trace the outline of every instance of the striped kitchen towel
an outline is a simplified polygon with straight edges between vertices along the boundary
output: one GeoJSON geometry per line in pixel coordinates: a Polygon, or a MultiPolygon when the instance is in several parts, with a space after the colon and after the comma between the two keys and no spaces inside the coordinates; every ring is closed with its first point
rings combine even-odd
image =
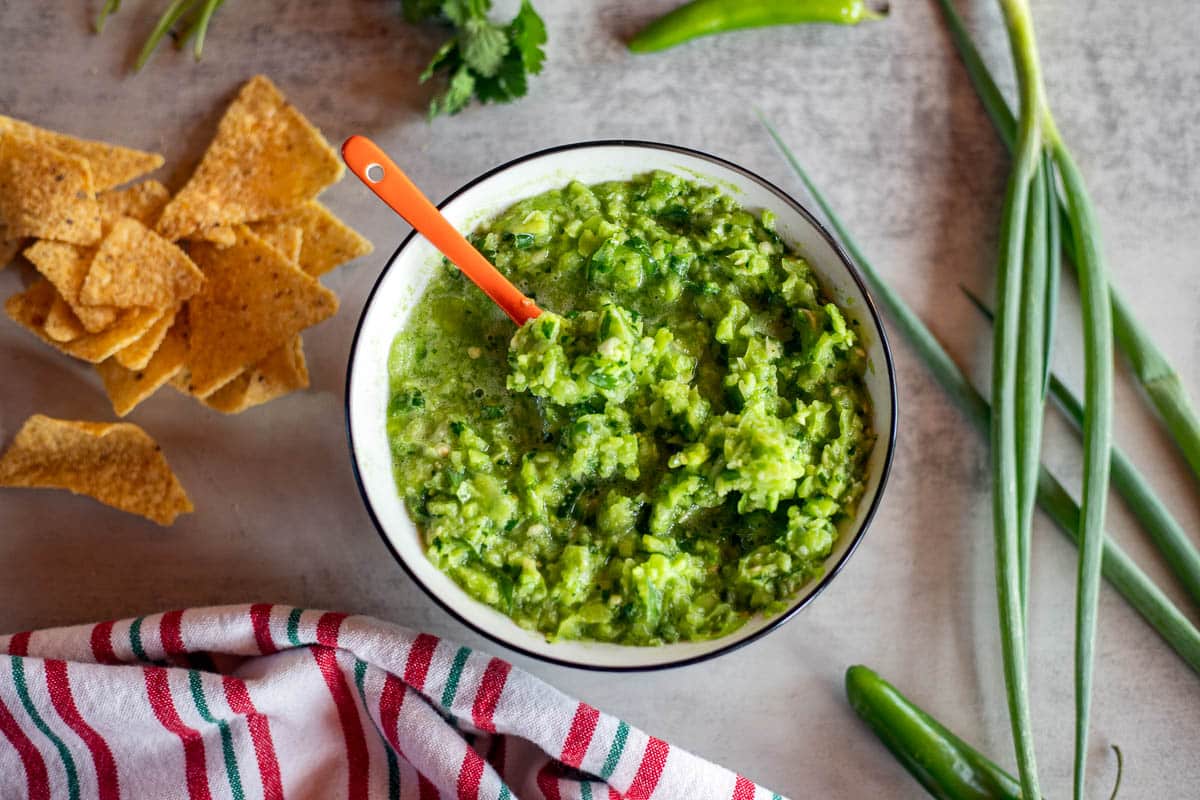
{"type": "Polygon", "coordinates": [[[681,799],[766,800],[780,797],[743,777],[672,746],[561,692],[502,660],[438,638],[367,617],[263,604],[174,611],[147,617],[0,637],[0,705],[0,798],[189,798],[328,798],[617,800],[681,799]]]}

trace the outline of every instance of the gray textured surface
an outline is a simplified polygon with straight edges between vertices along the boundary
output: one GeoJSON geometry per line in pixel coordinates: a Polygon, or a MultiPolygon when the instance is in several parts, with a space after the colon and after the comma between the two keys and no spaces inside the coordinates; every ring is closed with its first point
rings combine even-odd
{"type": "MultiPolygon", "coordinates": [[[[654,138],[709,150],[797,188],[748,109],[759,106],[798,148],[879,267],[977,375],[986,375],[987,331],[958,293],[958,283],[989,291],[998,208],[1007,159],[990,131],[930,2],[897,3],[890,21],[856,30],[817,28],[754,32],[705,41],[656,57],[631,58],[619,39],[673,1],[540,2],[552,36],[546,72],[516,106],[480,108],[428,125],[420,115],[428,91],[414,82],[439,35],[401,24],[392,2],[232,2],[219,14],[202,63],[165,51],[138,77],[124,71],[159,2],[129,2],[101,39],[87,31],[94,3],[0,1],[0,111],[81,135],[162,150],[169,160],[165,178],[177,186],[206,142],[223,105],[242,80],[264,71],[335,141],[354,131],[376,136],[435,198],[502,161],[545,146],[597,137],[654,138]]],[[[683,746],[728,764],[794,797],[919,797],[921,793],[850,714],[842,698],[841,675],[850,663],[870,663],[1003,764],[1012,765],[995,630],[986,450],[902,341],[893,335],[901,380],[902,434],[889,494],[863,547],[828,592],[790,624],[756,645],[708,664],[661,674],[607,677],[514,660],[556,684],[683,746]]],[[[356,316],[380,266],[406,229],[350,180],[327,193],[328,203],[373,239],[379,252],[327,279],[344,301],[339,316],[306,334],[313,389],[235,418],[223,418],[165,390],[130,417],[157,437],[200,509],[168,531],[59,493],[0,492],[0,631],[55,625],[193,605],[261,600],[363,612],[482,645],[423,596],[391,560],[359,504],[341,430],[343,375],[356,316]]],[[[1199,395],[1196,253],[1200,251],[1200,173],[1198,12],[1184,0],[1145,5],[1058,0],[1035,4],[1049,94],[1095,195],[1115,282],[1199,395]]],[[[1110,743],[1126,750],[1126,798],[1192,797],[1200,783],[1200,683],[1116,594],[1106,588],[1101,603],[1090,797],[1106,797],[1114,766],[1110,743]]],[[[1052,797],[1070,793],[1073,549],[1043,520],[1038,520],[1033,593],[1033,703],[1043,776],[1052,797]]],[[[0,440],[8,440],[29,413],[107,420],[112,415],[95,376],[0,319],[0,440]]],[[[1200,520],[1195,486],[1121,373],[1116,399],[1118,436],[1191,532],[1200,520]]],[[[1183,599],[1119,502],[1113,502],[1109,528],[1174,598],[1183,599]]],[[[1074,287],[1067,282],[1057,366],[1075,383],[1081,377],[1074,287]]],[[[994,64],[1005,56],[1003,36],[992,4],[976,0],[966,9],[994,64]]],[[[1070,486],[1078,480],[1078,448],[1060,424],[1050,425],[1050,459],[1070,486]]],[[[0,273],[0,294],[19,288],[17,272],[0,273]]]]}

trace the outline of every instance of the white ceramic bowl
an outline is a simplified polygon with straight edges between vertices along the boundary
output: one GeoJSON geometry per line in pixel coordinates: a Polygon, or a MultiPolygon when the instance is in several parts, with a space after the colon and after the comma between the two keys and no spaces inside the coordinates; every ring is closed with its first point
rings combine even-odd
{"type": "Polygon", "coordinates": [[[385,426],[389,394],[387,363],[390,346],[441,257],[423,237],[410,234],[388,261],[367,301],[352,346],[347,382],[347,424],[353,466],[367,509],[390,550],[416,583],[458,620],[508,648],[557,664],[604,670],[646,670],[688,664],[723,653],[754,640],[784,623],[834,579],[860,542],[878,506],[890,468],[896,433],[896,401],[893,365],[882,325],[864,284],[847,257],[809,212],[778,188],[739,166],[703,153],[675,146],[633,141],[600,141],[561,146],[525,156],[488,172],[452,194],[439,208],[464,233],[517,201],[578,180],[585,183],[630,179],[649,170],[664,170],[723,188],[748,209],[774,211],[779,235],[807,259],[836,303],[856,318],[870,359],[866,381],[873,403],[873,426],[878,437],[868,464],[868,482],[855,519],[844,527],[822,575],[801,589],[784,612],[770,617],[756,616],[732,634],[715,640],[643,647],[590,642],[548,642],[540,634],[523,629],[499,612],[473,599],[426,558],[422,541],[396,489],[385,426]]]}

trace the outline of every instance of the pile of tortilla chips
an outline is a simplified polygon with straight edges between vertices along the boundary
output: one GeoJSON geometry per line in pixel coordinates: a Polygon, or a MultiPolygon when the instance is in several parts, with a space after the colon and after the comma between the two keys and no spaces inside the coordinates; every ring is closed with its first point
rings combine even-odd
{"type": "Polygon", "coordinates": [[[248,82],[227,110],[210,145],[188,183],[173,197],[153,179],[116,189],[163,164],[162,156],[66,136],[0,116],[0,266],[18,250],[41,273],[37,282],[5,303],[8,315],[62,352],[96,364],[117,415],[123,416],[167,382],[223,413],[236,413],[309,385],[300,332],[337,312],[337,297],[317,280],[324,272],[372,250],[370,244],[315,199],[320,192],[342,176],[341,162],[318,130],[290,105],[270,81],[259,75],[248,82]]]}
{"type": "Polygon", "coordinates": [[[338,298],[317,279],[334,267],[372,251],[370,243],[339,220],[315,198],[343,175],[341,162],[319,131],[290,104],[267,78],[259,75],[244,85],[221,119],[214,139],[186,185],[174,196],[156,180],[137,180],[164,164],[160,155],[67,136],[0,115],[0,269],[20,253],[38,272],[35,282],[5,302],[7,315],[61,352],[95,364],[117,415],[123,416],[167,383],[221,412],[235,414],[310,384],[300,332],[335,314],[338,298]]]}

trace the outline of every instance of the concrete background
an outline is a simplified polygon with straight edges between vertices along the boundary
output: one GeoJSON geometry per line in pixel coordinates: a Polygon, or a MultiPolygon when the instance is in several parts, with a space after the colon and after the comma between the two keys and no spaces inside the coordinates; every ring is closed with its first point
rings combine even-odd
{"type": "MultiPolygon", "coordinates": [[[[101,38],[88,29],[97,2],[0,2],[0,111],[68,132],[158,150],[168,158],[162,179],[178,187],[208,140],[224,105],[244,79],[264,71],[336,142],[354,131],[373,135],[435,199],[498,163],[548,145],[600,137],[652,138],[708,150],[799,190],[750,111],[759,107],[797,149],[878,266],[978,378],[987,378],[988,331],[958,292],[960,283],[991,293],[998,215],[1007,158],[984,118],[931,1],[898,2],[889,21],[856,29],[813,27],[749,32],[703,41],[660,56],[631,57],[621,40],[674,1],[537,2],[549,27],[548,62],[527,98],[514,106],[476,108],[429,125],[422,116],[429,93],[415,78],[442,38],[437,30],[405,25],[393,0],[230,2],[213,23],[204,62],[164,49],[142,75],[127,70],[161,2],[129,0],[101,38]]],[[[901,383],[902,435],[887,498],[863,547],[821,600],[766,640],[714,662],[668,673],[611,677],[514,660],[559,686],[682,746],[729,765],[786,794],[800,797],[919,797],[924,795],[849,712],[840,685],[846,665],[869,663],[1001,764],[1012,767],[995,620],[987,454],[982,441],[944,397],[905,342],[893,335],[901,383]]],[[[485,644],[432,604],[394,564],[363,511],[348,467],[341,400],[349,343],[364,296],[406,227],[349,179],[324,198],[376,243],[377,253],[327,277],[343,301],[338,316],[305,335],[313,388],[238,417],[224,418],[165,390],[130,416],[159,440],[199,509],[168,531],[60,492],[0,491],[0,631],[49,626],[197,605],[263,600],[368,613],[477,645],[485,644]]],[[[1198,10],[1185,0],[1139,4],[1058,0],[1034,4],[1049,95],[1095,196],[1114,281],[1199,398],[1196,255],[1200,251],[1198,10]]],[[[1199,784],[1200,682],[1116,594],[1104,588],[1100,621],[1089,797],[1107,797],[1115,766],[1109,745],[1125,749],[1125,798],[1193,797],[1199,784]]],[[[1036,737],[1048,796],[1070,793],[1074,548],[1039,518],[1034,557],[1032,657],[1036,737]]],[[[96,375],[0,320],[0,440],[7,441],[30,413],[101,420],[112,416],[96,375]]],[[[1190,532],[1200,521],[1197,488],[1120,368],[1116,401],[1117,436],[1190,532]]],[[[1178,602],[1184,599],[1120,502],[1112,502],[1109,530],[1178,602]]],[[[976,0],[959,4],[1009,85],[1005,40],[994,4],[976,0]]],[[[1066,281],[1057,368],[1076,386],[1081,376],[1076,292],[1066,281]]],[[[1047,458],[1068,486],[1077,487],[1080,454],[1073,436],[1051,415],[1047,458]]],[[[20,272],[0,272],[0,295],[20,289],[20,272]]]]}

